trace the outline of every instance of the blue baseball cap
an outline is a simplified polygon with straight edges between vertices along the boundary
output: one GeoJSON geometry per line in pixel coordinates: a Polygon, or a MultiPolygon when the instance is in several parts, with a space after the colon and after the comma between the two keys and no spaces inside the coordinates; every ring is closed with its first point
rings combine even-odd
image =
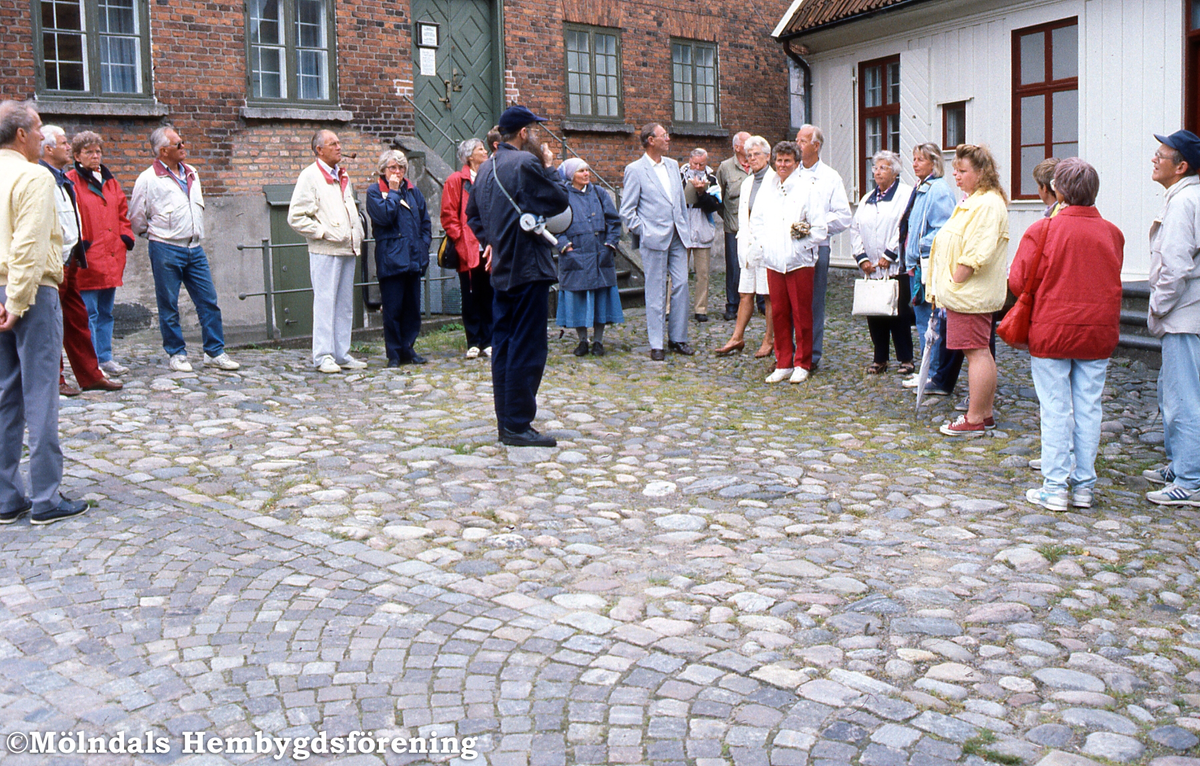
{"type": "Polygon", "coordinates": [[[516,133],[522,128],[535,122],[544,122],[548,119],[538,116],[526,107],[519,105],[514,105],[507,108],[499,118],[498,127],[501,133],[506,135],[516,133]]]}
{"type": "Polygon", "coordinates": [[[1188,130],[1180,130],[1168,136],[1154,135],[1156,139],[1180,153],[1192,172],[1200,171],[1200,137],[1188,130]]]}

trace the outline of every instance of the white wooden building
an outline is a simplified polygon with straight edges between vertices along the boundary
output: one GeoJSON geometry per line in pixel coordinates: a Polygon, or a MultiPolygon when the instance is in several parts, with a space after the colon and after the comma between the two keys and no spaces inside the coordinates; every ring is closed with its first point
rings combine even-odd
{"type": "MultiPolygon", "coordinates": [[[[1126,281],[1145,280],[1149,264],[1147,232],[1161,205],[1162,188],[1150,180],[1151,157],[1158,144],[1152,134],[1167,134],[1184,127],[1200,133],[1200,0],[795,0],[774,31],[805,83],[806,120],[821,127],[827,136],[822,158],[842,174],[853,201],[871,187],[869,157],[881,147],[899,152],[906,162],[906,181],[913,181],[908,161],[915,143],[939,141],[950,158],[957,143],[987,144],[997,159],[1003,183],[1013,200],[1010,209],[1011,256],[1025,228],[1043,212],[1029,171],[1045,157],[1081,156],[1096,167],[1102,180],[1097,209],[1122,229],[1127,240],[1123,275],[1126,281]]],[[[848,256],[848,241],[841,241],[837,255],[848,256]]]]}

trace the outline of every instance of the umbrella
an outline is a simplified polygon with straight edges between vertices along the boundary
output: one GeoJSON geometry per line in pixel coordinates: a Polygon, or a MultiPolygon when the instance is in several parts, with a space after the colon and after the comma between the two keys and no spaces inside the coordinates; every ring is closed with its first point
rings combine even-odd
{"type": "Polygon", "coordinates": [[[940,337],[937,331],[938,325],[936,309],[931,313],[928,327],[925,333],[926,341],[919,371],[916,389],[916,408],[918,412],[921,406],[925,389],[929,380],[931,360],[933,356],[932,350],[936,345],[940,337]]]}

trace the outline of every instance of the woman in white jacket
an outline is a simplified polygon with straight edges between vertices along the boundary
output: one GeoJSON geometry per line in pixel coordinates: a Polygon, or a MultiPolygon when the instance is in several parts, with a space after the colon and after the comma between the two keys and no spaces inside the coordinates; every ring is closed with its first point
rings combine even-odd
{"type": "Polygon", "coordinates": [[[880,374],[887,371],[889,356],[889,334],[895,346],[899,374],[914,373],[911,326],[913,314],[909,299],[910,293],[909,276],[900,261],[900,234],[899,225],[912,194],[912,187],[900,181],[901,161],[899,155],[883,149],[873,156],[875,188],[861,199],[850,228],[854,255],[861,270],[869,277],[899,280],[897,317],[875,316],[866,318],[874,349],[873,363],[866,369],[868,374],[880,374]]]}
{"type": "Polygon", "coordinates": [[[776,369],[765,381],[799,383],[807,380],[812,364],[812,313],[813,281],[819,246],[827,237],[827,212],[811,178],[803,178],[795,172],[800,162],[800,149],[793,141],[781,141],[773,147],[774,175],[765,180],[750,222],[753,229],[760,222],[762,252],[773,310],[776,369]]]}

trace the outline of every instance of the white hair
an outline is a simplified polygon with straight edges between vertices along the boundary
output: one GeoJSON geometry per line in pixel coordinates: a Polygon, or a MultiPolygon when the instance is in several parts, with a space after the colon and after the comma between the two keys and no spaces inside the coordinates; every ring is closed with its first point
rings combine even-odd
{"type": "Polygon", "coordinates": [[[155,129],[150,136],[150,143],[153,153],[157,156],[162,148],[166,147],[171,143],[167,137],[168,131],[174,131],[174,127],[170,125],[164,125],[155,129]]]}
{"type": "Polygon", "coordinates": [[[48,149],[54,148],[57,144],[58,136],[66,137],[65,131],[61,127],[54,125],[43,125],[41,129],[44,137],[40,148],[43,153],[48,149]]]}
{"type": "Polygon", "coordinates": [[[819,147],[823,146],[824,140],[824,135],[822,130],[817,126],[810,124],[805,124],[800,127],[800,131],[807,129],[812,131],[812,143],[815,143],[819,147]]]}
{"type": "Polygon", "coordinates": [[[467,164],[468,160],[478,146],[484,146],[484,142],[480,139],[476,138],[468,138],[460,143],[457,149],[457,160],[460,167],[467,164]]]}
{"type": "Polygon", "coordinates": [[[744,151],[748,151],[752,146],[757,147],[766,155],[770,155],[772,150],[770,144],[764,137],[755,135],[746,140],[744,144],[744,151]]]}
{"type": "Polygon", "coordinates": [[[707,150],[698,147],[692,150],[689,156],[692,159],[707,158],[708,154],[707,150]]]}
{"type": "Polygon", "coordinates": [[[739,131],[733,135],[731,142],[731,146],[736,150],[739,143],[739,138],[742,139],[743,150],[745,142],[750,136],[750,134],[744,131],[739,131]]]}
{"type": "Polygon", "coordinates": [[[378,165],[378,173],[382,176],[385,174],[387,165],[394,161],[403,169],[407,169],[409,165],[408,159],[402,151],[393,149],[383,152],[380,157],[378,165]]]}
{"type": "Polygon", "coordinates": [[[889,150],[880,150],[873,155],[872,160],[873,165],[881,161],[885,161],[889,163],[898,178],[901,174],[903,166],[899,155],[889,150]]]}

